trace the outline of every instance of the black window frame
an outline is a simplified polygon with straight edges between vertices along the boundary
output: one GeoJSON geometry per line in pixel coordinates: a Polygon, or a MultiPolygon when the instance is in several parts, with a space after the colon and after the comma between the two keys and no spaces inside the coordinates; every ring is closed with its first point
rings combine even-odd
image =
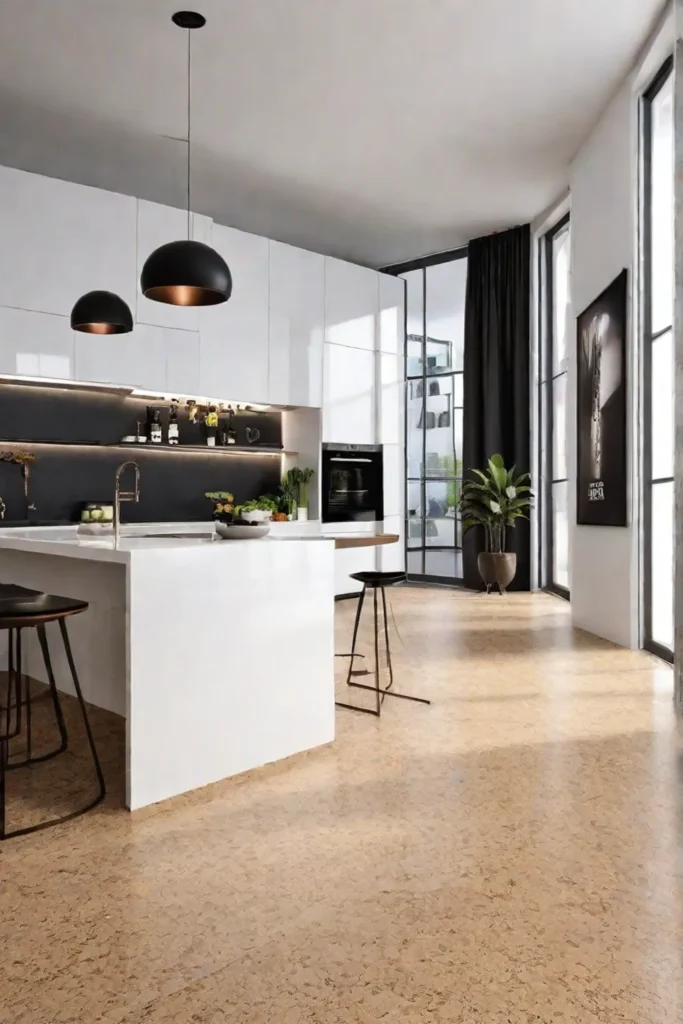
{"type": "MultiPolygon", "coordinates": [[[[427,553],[442,550],[462,551],[462,533],[458,547],[459,520],[455,520],[456,540],[454,548],[426,545],[426,496],[428,483],[441,480],[454,480],[462,485],[462,477],[448,477],[428,476],[426,469],[426,424],[422,432],[422,475],[420,480],[409,477],[407,434],[408,424],[408,389],[411,382],[422,381],[423,408],[426,412],[426,401],[428,381],[446,377],[462,376],[464,371],[451,369],[442,373],[427,373],[426,347],[427,343],[427,270],[431,267],[468,258],[468,245],[451,250],[381,268],[382,272],[398,277],[417,270],[422,270],[422,344],[423,348],[422,375],[408,377],[408,318],[407,281],[404,281],[404,335],[405,339],[404,362],[404,384],[405,390],[404,413],[405,545],[406,569],[409,553],[421,552],[422,573],[407,573],[408,580],[412,582],[440,584],[447,586],[463,586],[463,576],[442,576],[424,573],[427,553]],[[409,485],[420,483],[421,506],[423,510],[422,521],[421,543],[420,547],[410,547],[409,485]]],[[[463,407],[451,405],[453,411],[463,407]]]]}
{"type": "Polygon", "coordinates": [[[673,331],[673,324],[653,333],[652,326],[652,104],[674,71],[674,58],[671,54],[659,69],[641,99],[641,134],[643,179],[641,228],[642,236],[642,380],[643,436],[642,440],[643,466],[642,482],[643,608],[643,649],[671,664],[674,660],[674,652],[652,638],[652,588],[653,582],[651,550],[652,546],[652,499],[653,485],[674,482],[674,476],[652,480],[652,417],[651,394],[652,370],[652,344],[667,333],[673,331]]]}
{"type": "Polygon", "coordinates": [[[569,227],[571,231],[571,215],[568,211],[541,237],[539,249],[539,326],[541,342],[539,349],[538,419],[541,442],[538,447],[540,492],[539,499],[539,560],[540,582],[542,589],[570,602],[571,594],[569,588],[557,583],[554,579],[554,554],[555,544],[553,506],[553,485],[566,483],[569,496],[569,477],[553,478],[554,437],[554,412],[553,389],[554,382],[563,375],[568,382],[568,365],[557,374],[553,374],[555,341],[554,290],[554,240],[569,227]]]}

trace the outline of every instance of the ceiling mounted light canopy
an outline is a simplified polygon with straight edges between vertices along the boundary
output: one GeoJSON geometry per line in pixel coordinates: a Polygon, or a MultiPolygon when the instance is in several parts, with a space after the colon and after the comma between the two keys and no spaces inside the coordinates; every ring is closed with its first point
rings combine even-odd
{"type": "Polygon", "coordinates": [[[70,320],[72,329],[80,332],[103,335],[130,333],[133,329],[133,319],[131,311],[126,302],[118,295],[109,291],[101,290],[96,290],[87,293],[79,298],[72,309],[70,320]]]}
{"type": "Polygon", "coordinates": [[[232,280],[229,268],[221,256],[210,246],[190,239],[191,213],[191,31],[203,27],[207,21],[203,15],[189,11],[179,11],[172,16],[173,24],[188,30],[188,106],[187,131],[187,240],[174,241],[161,246],[148,257],[142,270],[140,282],[142,293],[151,300],[181,306],[201,306],[218,304],[228,300],[232,292],[232,280]]]}

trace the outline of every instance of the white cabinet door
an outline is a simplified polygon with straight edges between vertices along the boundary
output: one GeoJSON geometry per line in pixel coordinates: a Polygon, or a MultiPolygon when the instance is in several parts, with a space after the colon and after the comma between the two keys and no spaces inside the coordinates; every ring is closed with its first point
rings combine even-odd
{"type": "Polygon", "coordinates": [[[405,499],[405,470],[404,461],[405,455],[403,447],[398,445],[383,445],[384,504],[384,516],[403,515],[405,499]]]}
{"type": "MultiPolygon", "coordinates": [[[[376,571],[376,552],[377,548],[373,547],[359,548],[335,549],[335,596],[358,593],[362,590],[362,583],[350,578],[350,574],[362,571],[376,571]]],[[[372,615],[371,605],[367,601],[363,614],[372,615]]]]}
{"type": "Polygon", "coordinates": [[[74,335],[67,317],[4,307],[0,307],[0,372],[14,375],[70,379],[74,378],[74,335]]]}
{"type": "Polygon", "coordinates": [[[323,442],[370,444],[375,443],[375,353],[364,349],[326,344],[324,354],[323,442]]]}
{"type": "MultiPolygon", "coordinates": [[[[187,211],[138,199],[137,208],[137,277],[138,291],[136,320],[141,323],[195,331],[199,330],[199,307],[181,307],[146,299],[139,290],[139,281],[144,264],[151,253],[159,247],[169,242],[186,239],[188,235],[188,220],[187,211]]],[[[210,218],[192,213],[190,220],[190,233],[193,240],[200,241],[210,245],[212,240],[212,223],[210,218]]]]}
{"type": "Polygon", "coordinates": [[[378,274],[380,311],[379,320],[379,348],[384,352],[394,353],[403,358],[405,331],[404,307],[405,303],[405,283],[404,279],[382,273],[378,274]]]}
{"type": "Polygon", "coordinates": [[[405,524],[402,516],[395,516],[385,516],[383,530],[384,534],[394,534],[399,536],[398,542],[378,547],[378,571],[405,571],[405,549],[404,538],[405,524]]]}
{"type": "Polygon", "coordinates": [[[379,274],[375,271],[328,257],[325,261],[325,340],[329,343],[370,350],[377,348],[379,301],[379,274]]]}
{"type": "Polygon", "coordinates": [[[162,392],[166,392],[166,370],[165,329],[139,323],[132,333],[113,336],[103,336],[77,333],[75,337],[75,378],[84,381],[119,384],[162,392]]]}
{"type": "Polygon", "coordinates": [[[323,256],[274,241],[270,241],[270,252],[269,401],[274,404],[318,407],[322,405],[323,352],[325,313],[325,260],[323,256]]]}
{"type": "Polygon", "coordinates": [[[172,395],[196,396],[200,394],[199,347],[199,336],[198,332],[164,329],[164,340],[166,359],[166,392],[172,395]]]}
{"type": "Polygon", "coordinates": [[[403,381],[402,363],[397,354],[381,352],[379,357],[380,387],[378,397],[380,407],[379,424],[380,442],[386,444],[402,444],[404,432],[404,410],[405,388],[403,381]]]}
{"type": "Polygon", "coordinates": [[[102,289],[118,293],[134,310],[136,286],[135,260],[136,200],[130,197],[3,167],[0,171],[0,192],[3,212],[0,236],[0,306],[10,306],[68,316],[76,300],[89,290],[102,289]]]}
{"type": "Polygon", "coordinates": [[[209,397],[267,404],[268,395],[269,240],[214,223],[213,228],[213,246],[225,259],[231,271],[233,282],[232,298],[226,303],[211,307],[203,307],[200,311],[200,393],[209,397]]]}

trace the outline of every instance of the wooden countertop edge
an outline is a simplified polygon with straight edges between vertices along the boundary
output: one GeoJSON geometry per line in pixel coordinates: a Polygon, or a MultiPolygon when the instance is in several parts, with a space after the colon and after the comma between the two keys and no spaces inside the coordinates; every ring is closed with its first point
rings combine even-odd
{"type": "Polygon", "coordinates": [[[398,542],[400,536],[391,534],[384,534],[382,535],[353,536],[346,537],[340,536],[335,538],[335,548],[340,549],[386,545],[398,542]]]}

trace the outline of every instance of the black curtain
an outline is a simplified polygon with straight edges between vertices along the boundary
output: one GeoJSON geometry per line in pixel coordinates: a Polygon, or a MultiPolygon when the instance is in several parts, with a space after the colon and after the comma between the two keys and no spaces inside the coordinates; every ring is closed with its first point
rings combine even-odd
{"type": "MultiPolygon", "coordinates": [[[[519,473],[530,471],[530,226],[526,225],[469,242],[465,319],[464,364],[464,404],[463,469],[465,478],[473,468],[484,469],[490,455],[500,453],[509,469],[515,464],[519,473]]],[[[508,549],[517,552],[517,574],[511,589],[530,590],[530,535],[528,521],[520,520],[509,538],[508,549]]],[[[483,531],[477,528],[468,532],[463,545],[464,586],[474,589],[483,588],[477,567],[477,556],[484,546],[483,531]]]]}

